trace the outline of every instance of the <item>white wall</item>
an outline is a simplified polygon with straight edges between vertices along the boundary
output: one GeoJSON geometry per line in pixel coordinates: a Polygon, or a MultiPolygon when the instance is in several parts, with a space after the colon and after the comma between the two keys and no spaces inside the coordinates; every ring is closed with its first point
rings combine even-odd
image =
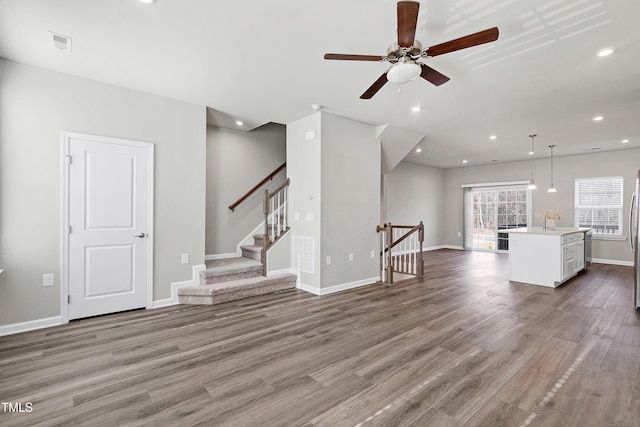
{"type": "Polygon", "coordinates": [[[228,254],[236,251],[236,245],[264,220],[262,202],[265,189],[275,189],[286,180],[286,169],[282,171],[260,189],[248,198],[232,212],[228,207],[264,178],[286,161],[286,128],[282,125],[271,123],[248,132],[232,130],[213,126],[207,126],[207,173],[206,232],[206,255],[228,254]]]}
{"type": "Polygon", "coordinates": [[[444,170],[436,168],[404,162],[400,162],[392,172],[385,176],[385,206],[388,217],[381,222],[388,222],[399,225],[415,225],[423,220],[425,235],[424,248],[435,247],[442,245],[444,232],[445,215],[444,192],[444,170]]]}
{"type": "Polygon", "coordinates": [[[192,265],[204,262],[206,119],[204,107],[100,83],[0,59],[0,268],[6,269],[0,276],[0,326],[52,317],[60,316],[60,305],[62,130],[155,143],[155,190],[154,269],[153,298],[157,300],[170,298],[170,283],[192,279],[192,265]],[[55,287],[42,288],[43,273],[55,273],[55,287]],[[181,253],[191,254],[191,264],[181,265],[181,253]]]}
{"type": "MultiPolygon", "coordinates": [[[[554,185],[558,189],[558,193],[546,193],[550,180],[550,158],[540,159],[534,161],[534,178],[539,189],[532,192],[532,205],[534,214],[538,209],[561,209],[565,217],[559,222],[559,226],[574,226],[574,183],[576,178],[624,176],[624,235],[628,238],[629,202],[634,189],[636,172],[640,169],[640,148],[625,150],[561,157],[554,157],[554,185]]],[[[461,184],[507,181],[529,180],[531,171],[529,162],[514,162],[510,163],[450,169],[445,171],[445,210],[446,216],[444,232],[444,244],[448,245],[463,246],[463,237],[457,237],[457,232],[462,230],[463,222],[462,193],[461,184]]],[[[593,257],[597,259],[631,263],[632,257],[628,240],[623,241],[607,240],[593,240],[593,257]]],[[[533,217],[533,226],[542,226],[542,219],[533,217]]]]}

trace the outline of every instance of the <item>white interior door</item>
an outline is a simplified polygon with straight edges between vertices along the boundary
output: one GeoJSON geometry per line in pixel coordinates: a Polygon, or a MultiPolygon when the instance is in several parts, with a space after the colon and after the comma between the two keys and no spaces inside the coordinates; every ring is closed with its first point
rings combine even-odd
{"type": "Polygon", "coordinates": [[[149,235],[151,231],[151,202],[153,145],[145,143],[77,134],[65,133],[65,152],[67,160],[68,222],[67,256],[68,296],[68,318],[74,319],[144,307],[146,306],[150,276],[151,256],[149,235]]]}

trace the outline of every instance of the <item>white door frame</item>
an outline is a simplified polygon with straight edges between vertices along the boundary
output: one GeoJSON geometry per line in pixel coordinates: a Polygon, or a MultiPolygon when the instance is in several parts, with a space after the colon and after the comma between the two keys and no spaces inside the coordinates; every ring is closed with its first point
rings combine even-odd
{"type": "Polygon", "coordinates": [[[63,174],[62,185],[62,218],[61,239],[62,243],[60,300],[61,304],[61,320],[63,324],[69,322],[69,308],[68,304],[69,286],[69,186],[69,160],[70,140],[74,138],[99,142],[146,148],[148,152],[149,189],[147,202],[148,206],[148,222],[149,226],[147,252],[147,296],[146,309],[153,308],[153,250],[154,228],[153,220],[154,216],[154,144],[150,143],[111,137],[106,137],[67,131],[62,131],[61,135],[62,149],[61,169],[63,174]]]}

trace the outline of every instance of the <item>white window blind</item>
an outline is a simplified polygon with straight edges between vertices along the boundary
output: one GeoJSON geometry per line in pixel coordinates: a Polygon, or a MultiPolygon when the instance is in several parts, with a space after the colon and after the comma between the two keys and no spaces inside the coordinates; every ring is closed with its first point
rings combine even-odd
{"type": "Polygon", "coordinates": [[[594,229],[594,234],[618,236],[622,234],[623,216],[623,177],[605,177],[601,178],[597,178],[575,179],[575,225],[578,227],[590,227],[594,229]]]}

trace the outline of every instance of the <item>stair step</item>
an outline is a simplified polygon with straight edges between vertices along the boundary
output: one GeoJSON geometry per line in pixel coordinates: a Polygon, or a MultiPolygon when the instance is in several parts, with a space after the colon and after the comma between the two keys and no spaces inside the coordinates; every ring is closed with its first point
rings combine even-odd
{"type": "Polygon", "coordinates": [[[262,276],[263,272],[263,266],[261,262],[255,260],[241,257],[209,261],[206,262],[207,269],[200,272],[200,285],[205,285],[252,277],[262,276]]]}
{"type": "Polygon", "coordinates": [[[253,277],[218,283],[203,285],[198,285],[181,288],[178,292],[179,300],[180,304],[194,304],[209,305],[222,303],[275,292],[295,288],[297,276],[293,274],[284,274],[268,277],[253,277]]]}
{"type": "Polygon", "coordinates": [[[242,253],[242,257],[243,257],[258,261],[261,261],[261,256],[262,246],[254,245],[246,245],[248,246],[243,246],[241,247],[242,253]]]}
{"type": "Polygon", "coordinates": [[[254,245],[262,247],[264,242],[264,235],[262,234],[255,234],[254,236],[253,234],[254,244],[254,245]]]}

